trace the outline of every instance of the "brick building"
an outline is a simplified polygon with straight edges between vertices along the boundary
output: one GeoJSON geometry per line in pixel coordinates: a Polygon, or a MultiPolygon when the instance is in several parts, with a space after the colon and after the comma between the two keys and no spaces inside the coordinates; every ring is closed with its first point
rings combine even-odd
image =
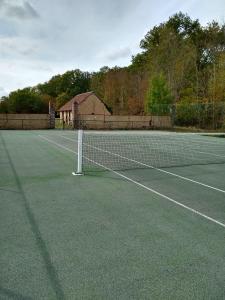
{"type": "Polygon", "coordinates": [[[110,113],[103,102],[93,93],[95,92],[88,92],[77,95],[69,101],[59,109],[60,115],[60,120],[63,121],[68,124],[75,120],[79,119],[79,116],[84,115],[102,115],[107,116],[111,115],[110,113]]]}

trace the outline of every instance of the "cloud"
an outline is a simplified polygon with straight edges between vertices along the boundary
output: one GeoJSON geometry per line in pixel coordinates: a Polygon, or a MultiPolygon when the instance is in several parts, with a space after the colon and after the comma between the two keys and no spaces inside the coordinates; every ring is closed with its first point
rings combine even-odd
{"type": "Polygon", "coordinates": [[[2,60],[0,59],[0,80],[1,86],[4,90],[0,91],[0,97],[4,95],[8,95],[11,91],[23,88],[27,86],[34,86],[42,82],[49,80],[52,76],[56,74],[61,73],[60,69],[52,67],[52,65],[47,63],[43,63],[43,61],[37,59],[36,61],[30,61],[25,58],[20,60],[16,59],[6,59],[2,60]]]}
{"type": "Polygon", "coordinates": [[[4,5],[5,1],[6,0],[0,0],[0,8],[4,5]]]}
{"type": "Polygon", "coordinates": [[[131,57],[131,49],[128,47],[123,48],[117,49],[106,55],[105,58],[110,61],[115,61],[119,59],[124,58],[131,57]]]}
{"type": "Polygon", "coordinates": [[[28,1],[24,1],[18,4],[17,2],[11,2],[4,0],[0,0],[0,9],[3,10],[6,17],[13,18],[21,20],[35,19],[40,17],[38,13],[34,8],[28,1]]]}
{"type": "Polygon", "coordinates": [[[18,37],[14,36],[16,37],[0,37],[0,45],[1,45],[0,49],[0,53],[1,59],[18,59],[22,57],[26,57],[27,59],[32,56],[34,58],[35,54],[36,55],[39,48],[35,40],[30,39],[26,38],[18,37]]]}
{"type": "Polygon", "coordinates": [[[83,1],[77,0],[56,0],[52,1],[40,0],[0,0],[0,84],[7,91],[39,83],[47,80],[55,74],[78,68],[89,71],[95,71],[105,65],[112,67],[129,65],[132,55],[141,51],[138,45],[140,41],[152,27],[167,20],[169,16],[179,11],[187,12],[191,17],[198,18],[206,22],[222,15],[225,10],[225,0],[206,1],[204,8],[199,0],[192,0],[184,4],[177,0],[168,1],[164,0],[155,1],[151,0],[87,0],[83,1]]]}
{"type": "MultiPolygon", "coordinates": [[[[6,90],[2,87],[0,85],[0,97],[5,96],[8,94],[6,90]]],[[[0,100],[1,100],[1,99],[0,98],[0,100]]]]}

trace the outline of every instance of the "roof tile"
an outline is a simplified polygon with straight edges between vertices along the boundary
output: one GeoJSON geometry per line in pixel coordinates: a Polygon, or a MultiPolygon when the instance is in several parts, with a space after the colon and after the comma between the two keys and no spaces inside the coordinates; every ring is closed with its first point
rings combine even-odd
{"type": "Polygon", "coordinates": [[[79,94],[74,97],[59,109],[59,111],[72,111],[72,107],[73,103],[75,103],[79,105],[80,104],[85,100],[91,95],[95,93],[91,92],[87,92],[85,93],[79,94]]]}

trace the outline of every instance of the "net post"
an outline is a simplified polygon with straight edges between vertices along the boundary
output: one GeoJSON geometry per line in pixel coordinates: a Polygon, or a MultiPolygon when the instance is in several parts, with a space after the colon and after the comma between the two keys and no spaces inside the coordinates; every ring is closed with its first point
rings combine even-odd
{"type": "Polygon", "coordinates": [[[73,172],[72,175],[83,175],[82,171],[83,167],[83,158],[82,160],[83,152],[83,131],[84,130],[80,129],[78,131],[78,137],[77,154],[77,168],[76,172],[73,172]]]}

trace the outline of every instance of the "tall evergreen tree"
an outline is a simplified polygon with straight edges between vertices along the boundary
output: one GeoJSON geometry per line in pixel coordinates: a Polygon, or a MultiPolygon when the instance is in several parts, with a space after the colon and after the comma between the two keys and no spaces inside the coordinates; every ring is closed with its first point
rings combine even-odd
{"type": "Polygon", "coordinates": [[[150,85],[147,94],[145,105],[145,111],[148,115],[148,113],[155,115],[162,115],[169,114],[171,109],[171,105],[173,102],[173,98],[169,89],[167,85],[167,83],[163,75],[161,73],[160,75],[153,77],[150,83],[150,85]]]}

